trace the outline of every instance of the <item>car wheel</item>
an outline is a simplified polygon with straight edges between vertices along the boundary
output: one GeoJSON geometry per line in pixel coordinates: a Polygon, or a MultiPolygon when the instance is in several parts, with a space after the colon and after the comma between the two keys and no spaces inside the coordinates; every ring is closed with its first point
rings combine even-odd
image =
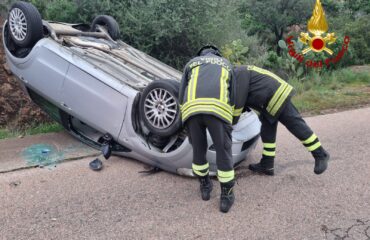
{"type": "Polygon", "coordinates": [[[113,40],[118,40],[120,37],[120,31],[119,26],[117,22],[113,17],[106,15],[100,15],[94,18],[91,26],[91,30],[92,32],[96,32],[97,30],[97,25],[101,25],[106,27],[108,32],[110,36],[113,40]]]}
{"type": "Polygon", "coordinates": [[[30,3],[20,1],[13,4],[10,9],[8,17],[8,24],[10,35],[13,40],[17,46],[22,47],[31,47],[39,40],[43,37],[43,28],[42,19],[40,14],[35,6],[30,3]]]}
{"type": "Polygon", "coordinates": [[[178,101],[179,88],[175,86],[177,85],[171,80],[159,80],[151,83],[145,88],[141,96],[139,109],[141,117],[145,125],[150,131],[152,134],[163,137],[167,137],[172,135],[178,132],[181,128],[182,123],[181,122],[180,109],[178,101]]]}
{"type": "MultiPolygon", "coordinates": [[[[180,86],[180,82],[175,80],[169,79],[168,80],[164,80],[166,81],[173,85],[176,89],[177,93],[179,90],[180,86]]],[[[178,98],[178,95],[175,97],[178,98]]]]}

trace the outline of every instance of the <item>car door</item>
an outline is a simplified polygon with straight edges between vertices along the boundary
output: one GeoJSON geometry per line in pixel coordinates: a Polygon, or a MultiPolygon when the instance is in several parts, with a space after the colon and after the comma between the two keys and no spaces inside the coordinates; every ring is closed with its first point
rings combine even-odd
{"type": "Polygon", "coordinates": [[[53,103],[57,104],[61,101],[60,90],[63,84],[64,79],[68,69],[69,62],[52,51],[45,47],[40,47],[36,49],[36,52],[32,53],[34,57],[30,60],[24,63],[19,65],[19,69],[23,69],[24,70],[20,73],[22,81],[24,81],[27,85],[29,87],[46,98],[53,103]]]}
{"type": "Polygon", "coordinates": [[[62,98],[61,107],[67,112],[81,121],[101,132],[110,134],[117,139],[124,120],[127,103],[127,97],[99,80],[90,74],[71,64],[68,70],[61,92],[62,98]]]}

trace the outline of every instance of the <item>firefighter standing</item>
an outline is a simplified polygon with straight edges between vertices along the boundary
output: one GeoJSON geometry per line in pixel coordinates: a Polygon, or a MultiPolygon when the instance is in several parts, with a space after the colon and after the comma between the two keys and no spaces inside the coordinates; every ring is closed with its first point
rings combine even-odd
{"type": "Polygon", "coordinates": [[[227,59],[221,57],[219,50],[215,47],[210,45],[204,47],[198,52],[198,56],[191,60],[185,67],[180,87],[179,99],[181,107],[182,120],[186,127],[189,135],[189,139],[193,147],[193,161],[192,168],[194,173],[199,179],[202,199],[206,201],[210,199],[210,194],[213,187],[209,175],[209,164],[206,159],[207,146],[207,137],[206,130],[208,129],[214,144],[216,150],[217,174],[221,187],[220,211],[224,212],[228,212],[234,202],[235,197],[233,192],[234,180],[234,174],[231,147],[232,143],[231,137],[234,100],[233,101],[235,91],[233,81],[232,66],[227,59]]]}
{"type": "Polygon", "coordinates": [[[268,175],[274,175],[274,163],[276,144],[276,135],[278,122],[284,124],[289,131],[302,142],[305,147],[311,152],[315,160],[314,172],[319,175],[326,170],[330,156],[328,152],[324,150],[318,138],[304,121],[290,99],[294,93],[293,87],[276,75],[266,70],[253,66],[239,66],[234,68],[235,80],[237,92],[236,91],[234,118],[234,123],[236,123],[241,113],[249,107],[254,109],[260,113],[260,120],[262,124],[261,129],[261,136],[263,144],[263,149],[262,158],[259,163],[249,165],[249,169],[256,172],[268,175]]]}

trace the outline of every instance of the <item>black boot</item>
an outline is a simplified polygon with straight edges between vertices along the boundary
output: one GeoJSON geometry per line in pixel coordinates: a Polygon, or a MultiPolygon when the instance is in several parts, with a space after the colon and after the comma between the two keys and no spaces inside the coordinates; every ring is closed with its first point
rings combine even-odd
{"type": "Polygon", "coordinates": [[[220,211],[224,213],[226,213],[229,211],[233,204],[235,200],[233,189],[235,182],[234,180],[227,183],[221,183],[221,188],[220,207],[220,211]]]}
{"type": "Polygon", "coordinates": [[[203,177],[199,177],[200,185],[200,189],[202,200],[206,201],[210,200],[210,195],[213,188],[213,185],[211,180],[210,179],[209,175],[203,177]]]}
{"type": "Polygon", "coordinates": [[[263,174],[271,176],[275,175],[274,174],[274,158],[271,158],[263,157],[260,162],[260,163],[255,164],[251,164],[249,165],[249,169],[254,172],[263,174]]]}
{"type": "Polygon", "coordinates": [[[330,160],[330,155],[323,147],[319,147],[319,148],[313,151],[312,152],[313,157],[315,158],[315,162],[314,173],[317,174],[321,174],[327,169],[328,163],[329,158],[330,160]]]}

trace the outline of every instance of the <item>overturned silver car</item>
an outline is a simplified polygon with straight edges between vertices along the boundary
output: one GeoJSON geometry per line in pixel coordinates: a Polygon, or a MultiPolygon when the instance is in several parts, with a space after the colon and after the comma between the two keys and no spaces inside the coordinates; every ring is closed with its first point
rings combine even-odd
{"type": "MultiPolygon", "coordinates": [[[[9,67],[22,84],[32,100],[57,121],[72,135],[90,146],[99,149],[108,142],[114,154],[135,159],[164,170],[183,175],[191,175],[192,150],[185,131],[181,126],[180,111],[177,98],[181,73],[174,69],[119,40],[119,28],[117,22],[110,16],[102,15],[95,18],[91,25],[83,24],[68,24],[42,20],[40,14],[32,4],[24,2],[17,2],[10,8],[8,18],[3,27],[3,42],[9,67]]],[[[238,124],[234,126],[232,146],[234,165],[246,159],[248,153],[253,149],[259,136],[260,124],[257,116],[251,111],[243,114],[238,124]]],[[[209,135],[208,139],[209,147],[207,154],[212,173],[216,170],[216,153],[209,135]]]]}

